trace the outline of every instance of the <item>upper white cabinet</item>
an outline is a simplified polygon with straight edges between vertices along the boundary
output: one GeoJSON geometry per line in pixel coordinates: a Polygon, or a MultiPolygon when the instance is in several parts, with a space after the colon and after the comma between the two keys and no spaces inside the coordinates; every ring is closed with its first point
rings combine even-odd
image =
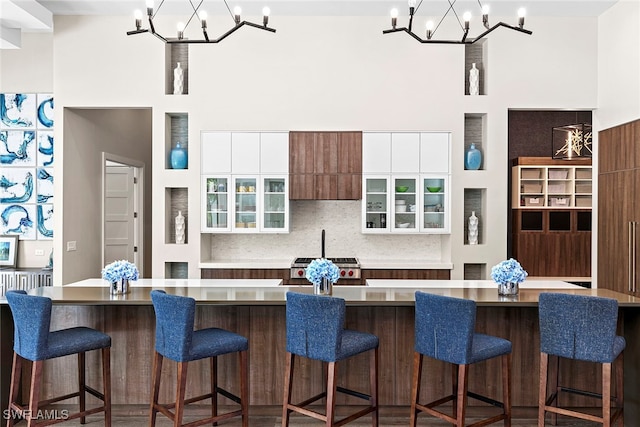
{"type": "Polygon", "coordinates": [[[430,233],[445,234],[450,232],[450,133],[444,132],[364,132],[363,137],[363,190],[362,213],[362,233],[430,233]]]}
{"type": "Polygon", "coordinates": [[[374,133],[363,133],[363,165],[362,170],[363,174],[387,174],[391,172],[390,158],[391,154],[391,133],[376,132],[374,133]]]}
{"type": "Polygon", "coordinates": [[[450,173],[450,134],[443,132],[425,132],[420,134],[420,171],[424,173],[450,173]]]}
{"type": "Polygon", "coordinates": [[[202,197],[201,201],[203,217],[201,232],[220,233],[228,232],[259,233],[264,232],[287,233],[289,228],[289,207],[287,195],[288,187],[289,137],[287,132],[202,132],[202,197]]]}
{"type": "Polygon", "coordinates": [[[239,133],[235,132],[231,134],[231,162],[232,168],[231,170],[233,174],[256,174],[260,173],[260,133],[255,132],[239,133]]]}
{"type": "Polygon", "coordinates": [[[414,173],[419,172],[420,166],[420,133],[391,133],[391,173],[414,173]]]}
{"type": "Polygon", "coordinates": [[[212,174],[231,174],[231,132],[202,132],[201,137],[201,175],[212,174]]]}
{"type": "Polygon", "coordinates": [[[260,172],[263,174],[289,174],[289,134],[285,132],[260,133],[260,172]]]}

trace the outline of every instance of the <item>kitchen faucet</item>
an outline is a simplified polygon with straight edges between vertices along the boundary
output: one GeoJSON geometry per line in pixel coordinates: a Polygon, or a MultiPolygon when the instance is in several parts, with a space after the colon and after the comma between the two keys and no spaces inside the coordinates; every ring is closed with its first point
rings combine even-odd
{"type": "Polygon", "coordinates": [[[321,258],[325,258],[325,229],[322,229],[321,238],[321,258]]]}

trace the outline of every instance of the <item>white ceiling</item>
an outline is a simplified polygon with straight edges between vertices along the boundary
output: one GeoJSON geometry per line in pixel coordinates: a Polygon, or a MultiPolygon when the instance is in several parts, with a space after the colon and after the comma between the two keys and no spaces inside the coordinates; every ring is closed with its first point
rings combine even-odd
{"type": "MultiPolygon", "coordinates": [[[[145,10],[145,0],[0,0],[0,49],[20,48],[20,32],[53,31],[53,15],[131,15],[135,9],[145,10]]],[[[227,0],[230,8],[239,5],[243,8],[243,15],[259,16],[264,5],[271,7],[272,23],[279,16],[386,16],[392,8],[396,7],[403,13],[409,13],[406,0],[227,0]]],[[[558,1],[536,0],[487,0],[482,4],[490,4],[491,14],[501,16],[515,16],[518,7],[526,7],[528,16],[598,16],[619,0],[568,0],[558,1]]],[[[419,7],[417,15],[441,15],[448,9],[448,0],[425,0],[423,4],[418,0],[419,7]]],[[[196,6],[201,0],[164,0],[162,11],[168,13],[189,13],[192,7],[190,1],[196,6]]],[[[201,10],[205,10],[211,15],[229,13],[223,0],[202,0],[201,10]]],[[[455,4],[456,12],[461,13],[468,10],[479,14],[478,0],[458,0],[455,4]]],[[[163,0],[155,0],[156,8],[163,0]]]]}

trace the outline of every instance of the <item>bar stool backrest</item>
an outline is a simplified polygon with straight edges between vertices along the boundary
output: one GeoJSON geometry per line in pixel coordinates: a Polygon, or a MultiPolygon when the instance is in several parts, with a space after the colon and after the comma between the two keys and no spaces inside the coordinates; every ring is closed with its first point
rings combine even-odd
{"type": "Polygon", "coordinates": [[[604,363],[611,363],[618,356],[614,347],[616,334],[618,311],[618,304],[616,300],[602,297],[556,293],[540,293],[539,301],[540,348],[543,353],[574,359],[604,363]]]}
{"type": "Polygon", "coordinates": [[[193,333],[195,321],[195,301],[193,298],[167,294],[161,290],[151,290],[151,296],[156,316],[155,350],[163,356],[178,362],[186,361],[190,360],[190,352],[192,347],[193,333]]]}
{"type": "Polygon", "coordinates": [[[333,362],[337,360],[338,354],[345,318],[345,303],[344,299],[332,297],[287,292],[286,315],[286,329],[287,339],[286,350],[291,353],[312,359],[328,362],[333,362]]]}
{"type": "Polygon", "coordinates": [[[435,359],[455,364],[467,364],[472,363],[472,348],[476,317],[476,306],[475,301],[432,294],[416,291],[415,296],[415,351],[435,359]]]}
{"type": "Polygon", "coordinates": [[[32,361],[44,360],[48,358],[47,350],[51,316],[52,304],[51,300],[46,297],[27,295],[25,291],[21,290],[13,290],[6,293],[6,298],[11,310],[14,321],[14,351],[22,357],[32,361]]]}

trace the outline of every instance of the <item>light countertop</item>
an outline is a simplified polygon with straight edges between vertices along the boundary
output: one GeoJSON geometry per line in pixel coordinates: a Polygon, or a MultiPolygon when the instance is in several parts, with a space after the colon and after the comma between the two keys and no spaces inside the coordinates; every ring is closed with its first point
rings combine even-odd
{"type": "MultiPolygon", "coordinates": [[[[413,288],[432,289],[436,288],[467,289],[497,289],[496,283],[491,280],[401,280],[379,279],[368,279],[366,282],[368,287],[399,288],[413,288]]],[[[583,287],[562,281],[556,280],[537,280],[531,281],[527,280],[519,285],[519,289],[584,289],[583,287]]]]}
{"type": "MultiPolygon", "coordinates": [[[[443,262],[435,260],[387,259],[364,259],[358,258],[362,269],[441,269],[450,270],[453,268],[453,264],[449,262],[443,262]]],[[[290,259],[234,260],[226,259],[214,260],[207,262],[202,262],[198,265],[200,269],[289,269],[294,259],[290,259]]]]}

